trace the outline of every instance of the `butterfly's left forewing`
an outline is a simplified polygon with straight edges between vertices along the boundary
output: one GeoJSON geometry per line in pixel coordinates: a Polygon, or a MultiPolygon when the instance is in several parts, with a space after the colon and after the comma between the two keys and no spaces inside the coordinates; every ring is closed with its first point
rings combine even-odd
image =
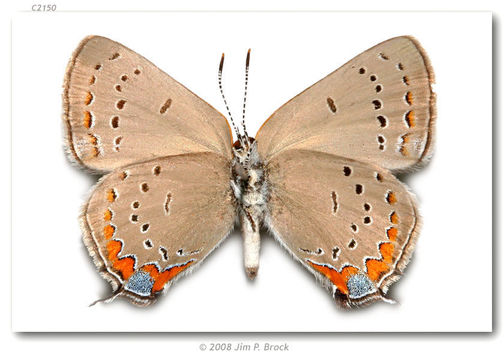
{"type": "Polygon", "coordinates": [[[305,150],[289,150],[282,153],[272,159],[267,166],[269,176],[270,196],[266,224],[283,246],[308,269],[323,281],[337,299],[345,306],[352,307],[383,299],[389,285],[398,279],[409,260],[418,234],[419,222],[414,197],[388,170],[358,161],[324,153],[305,150]]]}
{"type": "Polygon", "coordinates": [[[98,36],[91,36],[84,39],[75,51],[68,65],[64,85],[64,123],[67,130],[66,143],[70,158],[91,171],[105,173],[131,163],[162,156],[201,152],[214,152],[225,157],[231,157],[232,136],[226,119],[215,109],[146,59],[123,45],[106,38],[98,36]]]}
{"type": "Polygon", "coordinates": [[[154,301],[157,295],[177,277],[198,265],[232,230],[235,218],[235,209],[229,184],[229,163],[224,157],[211,153],[198,153],[158,158],[120,168],[102,178],[84,208],[81,220],[86,244],[101,274],[111,283],[116,295],[127,296],[134,304],[147,305],[154,301]]]}

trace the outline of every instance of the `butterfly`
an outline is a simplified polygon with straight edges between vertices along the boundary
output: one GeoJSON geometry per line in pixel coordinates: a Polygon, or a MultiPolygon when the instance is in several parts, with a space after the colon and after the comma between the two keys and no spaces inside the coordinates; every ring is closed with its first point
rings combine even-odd
{"type": "MultiPolygon", "coordinates": [[[[103,174],[83,208],[80,220],[84,242],[100,274],[111,284],[113,292],[106,302],[122,296],[139,306],[149,305],[178,278],[192,271],[226,238],[238,222],[244,239],[244,265],[248,277],[253,279],[258,272],[261,228],[266,228],[291,256],[316,277],[342,308],[353,308],[379,301],[393,302],[385,296],[390,286],[399,279],[410,259],[419,233],[420,223],[415,197],[394,175],[416,169],[432,156],[435,114],[434,74],[426,54],[416,39],[406,36],[389,39],[360,54],[283,105],[268,118],[254,138],[248,136],[244,122],[240,131],[230,116],[237,138],[234,142],[230,124],[222,114],[147,60],[121,44],[100,36],[89,36],[82,41],[69,61],[64,82],[63,109],[67,150],[70,159],[88,171],[103,174]]],[[[219,72],[220,86],[223,63],[222,57],[219,72]]]]}

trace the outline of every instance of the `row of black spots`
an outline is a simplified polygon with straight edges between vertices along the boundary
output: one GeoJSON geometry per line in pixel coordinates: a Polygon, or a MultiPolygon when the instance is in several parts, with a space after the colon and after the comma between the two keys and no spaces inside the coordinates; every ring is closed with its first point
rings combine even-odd
{"type": "Polygon", "coordinates": [[[112,54],[109,58],[110,61],[117,60],[120,56],[121,55],[117,52],[116,52],[112,54]]]}
{"type": "Polygon", "coordinates": [[[168,250],[165,248],[161,246],[159,248],[159,252],[163,261],[168,261],[168,250]]]}
{"type": "Polygon", "coordinates": [[[135,210],[139,208],[140,206],[141,205],[139,201],[133,201],[131,204],[131,208],[135,210]]]}
{"type": "Polygon", "coordinates": [[[337,260],[341,252],[341,250],[337,246],[332,249],[332,258],[335,262],[337,260]]]}
{"type": "Polygon", "coordinates": [[[361,184],[356,184],[355,187],[355,192],[357,195],[361,195],[363,193],[364,189],[363,185],[361,184]]]}
{"type": "Polygon", "coordinates": [[[121,99],[116,102],[116,108],[119,110],[123,110],[125,105],[127,101],[123,99],[121,99]]]}
{"type": "MultiPolygon", "coordinates": [[[[162,246],[159,246],[159,250],[158,248],[159,253],[161,256],[161,260],[166,261],[168,261],[168,250],[162,246]]],[[[146,239],[144,242],[144,247],[147,249],[152,249],[154,246],[151,239],[146,239]]]]}
{"type": "Polygon", "coordinates": [[[140,231],[143,233],[146,233],[149,229],[150,225],[149,223],[145,223],[140,227],[140,231]]]}
{"type": "Polygon", "coordinates": [[[358,226],[354,223],[352,223],[350,227],[353,232],[356,233],[358,232],[358,226]]]}
{"type": "Polygon", "coordinates": [[[140,184],[140,191],[144,193],[148,192],[149,191],[149,187],[147,183],[145,182],[144,182],[140,184]]]}
{"type": "Polygon", "coordinates": [[[372,221],[372,217],[368,216],[366,216],[363,218],[363,222],[365,225],[369,225],[371,224],[373,220],[372,221]]]}
{"type": "Polygon", "coordinates": [[[380,127],[384,128],[387,127],[388,123],[388,119],[383,115],[379,115],[375,118],[378,120],[380,127]]]}
{"type": "Polygon", "coordinates": [[[121,136],[117,136],[114,140],[114,151],[119,152],[120,150],[120,145],[122,141],[123,137],[121,136]]]}
{"type": "Polygon", "coordinates": [[[110,119],[110,124],[111,128],[116,129],[119,127],[119,123],[120,119],[119,116],[115,115],[110,119]]]}
{"type": "Polygon", "coordinates": [[[335,191],[332,191],[331,195],[333,203],[333,207],[332,212],[334,216],[337,213],[339,206],[337,198],[337,195],[335,191]]]}
{"type": "Polygon", "coordinates": [[[320,256],[324,254],[324,253],[323,249],[319,248],[315,249],[317,250],[312,250],[304,248],[299,248],[299,250],[303,252],[311,255],[315,255],[320,256]]]}
{"type": "Polygon", "coordinates": [[[170,205],[172,198],[172,197],[171,193],[167,193],[163,208],[164,208],[164,211],[165,215],[169,215],[170,213],[170,205]]]}
{"type": "Polygon", "coordinates": [[[327,99],[326,100],[330,111],[334,114],[336,114],[337,110],[337,107],[334,101],[331,97],[327,97],[327,99]]]}
{"type": "Polygon", "coordinates": [[[386,150],[385,149],[385,145],[386,139],[383,135],[378,135],[377,137],[377,141],[379,145],[379,149],[382,151],[386,150]]]}
{"type": "MultiPolygon", "coordinates": [[[[408,86],[410,85],[410,81],[408,76],[406,75],[405,74],[402,78],[402,81],[404,85],[408,86]]],[[[396,66],[397,70],[402,71],[403,71],[405,67],[404,66],[402,63],[398,63],[396,66]]]]}
{"type": "Polygon", "coordinates": [[[131,214],[130,219],[131,222],[133,223],[137,223],[139,220],[139,215],[137,214],[131,214]]]}
{"type": "Polygon", "coordinates": [[[160,110],[160,114],[164,114],[170,107],[172,103],[172,99],[170,98],[165,101],[165,103],[161,106],[160,110]]]}
{"type": "Polygon", "coordinates": [[[368,203],[364,203],[363,207],[365,211],[369,212],[371,209],[371,205],[368,203]]]}
{"type": "Polygon", "coordinates": [[[347,246],[349,249],[353,250],[357,247],[358,243],[357,242],[353,237],[349,242],[347,246]]]}
{"type": "Polygon", "coordinates": [[[119,176],[122,181],[126,180],[129,176],[130,174],[128,170],[124,170],[124,172],[123,170],[119,176]]]}
{"type": "Polygon", "coordinates": [[[343,170],[344,175],[348,177],[349,176],[352,174],[352,170],[351,167],[347,166],[345,166],[344,165],[343,170]]]}
{"type": "Polygon", "coordinates": [[[152,171],[153,173],[153,175],[158,176],[159,176],[161,172],[161,168],[158,164],[157,166],[153,167],[152,171]]]}
{"type": "Polygon", "coordinates": [[[376,99],[372,101],[372,103],[374,110],[379,110],[381,109],[383,105],[381,100],[377,99],[376,99]]]}
{"type": "Polygon", "coordinates": [[[389,60],[389,57],[382,52],[381,51],[378,55],[378,58],[382,60],[389,60]]]}

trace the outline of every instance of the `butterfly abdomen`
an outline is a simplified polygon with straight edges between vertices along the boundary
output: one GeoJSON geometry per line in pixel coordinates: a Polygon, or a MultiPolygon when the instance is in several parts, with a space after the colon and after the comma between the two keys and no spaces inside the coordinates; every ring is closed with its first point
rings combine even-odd
{"type": "Polygon", "coordinates": [[[238,209],[244,241],[244,258],[247,275],[252,279],[256,276],[258,267],[259,258],[260,240],[259,231],[264,218],[267,207],[268,197],[268,189],[265,169],[263,163],[258,155],[256,143],[252,141],[251,145],[244,148],[236,146],[233,148],[234,158],[232,162],[231,171],[232,176],[231,185],[238,207],[238,209]]]}

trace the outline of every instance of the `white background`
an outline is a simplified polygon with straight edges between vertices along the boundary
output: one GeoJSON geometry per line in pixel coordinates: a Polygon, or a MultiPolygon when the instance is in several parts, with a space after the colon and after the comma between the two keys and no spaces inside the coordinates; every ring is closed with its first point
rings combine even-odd
{"type": "Polygon", "coordinates": [[[12,137],[13,190],[12,199],[12,323],[14,331],[283,331],[423,331],[490,331],[492,322],[491,216],[491,13],[106,13],[61,13],[48,16],[25,13],[14,17],[12,29],[13,70],[12,137]],[[280,105],[354,56],[379,42],[398,35],[414,35],[428,52],[436,74],[438,103],[435,156],[429,166],[405,180],[418,196],[424,224],[413,259],[403,279],[393,287],[392,293],[400,305],[377,304],[361,311],[347,312],[339,310],[327,293],[268,236],[264,233],[259,274],[254,282],[247,281],[242,264],[242,242],[236,232],[191,275],[181,280],[151,308],[139,309],[124,301],[87,307],[89,303],[110,293],[108,284],[98,276],[82,243],[77,220],[80,208],[96,178],[70,165],[64,156],[62,144],[61,100],[62,82],[67,61],[80,40],[88,34],[99,34],[120,42],[144,56],[224,113],[215,75],[221,52],[226,52],[225,89],[236,118],[241,114],[244,58],[248,47],[252,48],[248,110],[249,133],[254,134],[263,121],[280,105]]]}

